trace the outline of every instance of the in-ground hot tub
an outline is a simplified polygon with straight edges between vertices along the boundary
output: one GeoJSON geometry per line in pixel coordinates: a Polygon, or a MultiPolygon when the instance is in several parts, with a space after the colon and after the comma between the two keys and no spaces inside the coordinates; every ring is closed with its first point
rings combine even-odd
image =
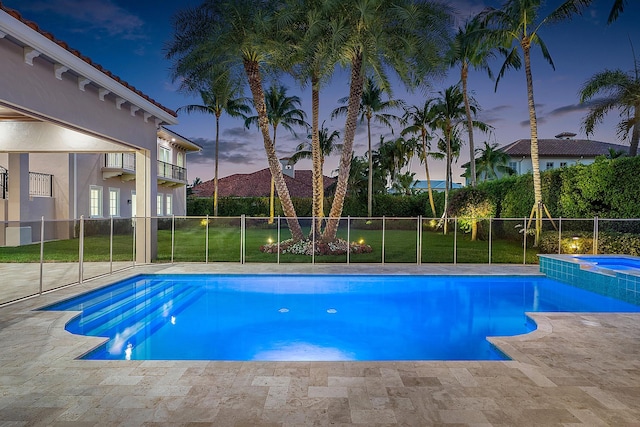
{"type": "Polygon", "coordinates": [[[640,306],[640,257],[624,255],[539,255],[540,261],[540,271],[550,278],[581,288],[620,299],[640,306]]]}

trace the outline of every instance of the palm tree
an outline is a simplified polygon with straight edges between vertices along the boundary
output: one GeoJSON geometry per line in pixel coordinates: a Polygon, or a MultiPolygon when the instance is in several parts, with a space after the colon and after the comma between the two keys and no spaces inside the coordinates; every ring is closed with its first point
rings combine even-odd
{"type": "MultiPolygon", "coordinates": [[[[272,139],[274,148],[276,143],[277,131],[279,125],[295,135],[293,126],[308,127],[306,120],[306,113],[300,109],[301,101],[299,97],[295,96],[287,96],[287,88],[281,85],[272,85],[265,93],[266,110],[268,121],[273,129],[273,135],[272,139]]],[[[270,209],[269,224],[274,223],[275,209],[275,181],[272,174],[270,194],[270,209]]],[[[251,116],[245,118],[245,125],[248,129],[252,124],[258,124],[259,116],[251,116]]]]}
{"type": "MultiPolygon", "coordinates": [[[[460,76],[467,123],[468,138],[470,158],[473,159],[475,155],[475,145],[474,147],[472,116],[468,94],[468,77],[469,67],[479,70],[485,70],[488,74],[490,78],[494,78],[488,64],[488,60],[493,56],[493,47],[482,38],[481,23],[477,18],[466,22],[463,28],[459,28],[451,47],[450,56],[451,66],[460,65],[460,76]]],[[[470,161],[471,169],[471,186],[476,187],[476,180],[475,163],[470,161]]]]}
{"type": "Polygon", "coordinates": [[[539,242],[542,226],[542,212],[544,208],[542,197],[538,151],[537,120],[535,106],[530,53],[532,45],[539,45],[543,56],[551,66],[555,69],[553,61],[545,44],[540,36],[539,31],[545,24],[567,19],[580,12],[582,8],[589,5],[592,0],[566,0],[548,15],[542,19],[539,15],[544,0],[507,0],[501,9],[487,8],[478,16],[482,23],[489,27],[485,35],[492,45],[509,46],[505,61],[502,66],[496,81],[496,88],[501,78],[509,67],[520,68],[518,48],[522,50],[523,54],[527,87],[529,116],[531,139],[531,153],[534,189],[534,205],[531,212],[531,217],[536,216],[535,246],[539,242]]]}
{"type": "Polygon", "coordinates": [[[350,67],[349,99],[347,104],[343,148],[340,160],[335,194],[326,227],[322,238],[324,242],[335,240],[337,229],[342,211],[347,190],[357,120],[364,83],[365,68],[371,70],[378,83],[389,93],[388,70],[394,71],[405,85],[412,86],[443,70],[443,48],[448,43],[450,27],[452,21],[449,7],[438,3],[422,2],[414,2],[410,0],[354,0],[349,2],[340,2],[340,6],[333,18],[336,23],[336,41],[332,48],[339,63],[350,67]]]}
{"type": "Polygon", "coordinates": [[[218,216],[218,193],[219,159],[219,123],[221,115],[226,112],[230,117],[244,117],[251,112],[248,98],[242,97],[242,87],[237,83],[231,81],[226,75],[226,78],[210,79],[205,82],[206,88],[199,90],[202,104],[194,104],[188,105],[178,108],[177,112],[183,111],[188,114],[196,112],[215,115],[215,133],[214,166],[214,183],[213,206],[213,215],[218,216]]]}
{"type": "Polygon", "coordinates": [[[228,72],[232,79],[244,74],[251,90],[254,107],[256,111],[270,170],[294,241],[302,240],[304,236],[296,215],[295,211],[270,134],[269,123],[262,81],[262,70],[265,65],[272,64],[284,45],[288,45],[281,22],[276,22],[275,16],[282,3],[276,0],[266,0],[258,2],[251,0],[205,0],[201,5],[178,12],[174,19],[174,35],[166,50],[166,57],[173,60],[172,71],[174,79],[182,78],[188,81],[198,81],[204,75],[222,75],[228,72]]]}
{"type": "Polygon", "coordinates": [[[469,163],[475,163],[477,167],[477,177],[484,181],[490,180],[498,178],[498,173],[511,175],[516,172],[508,166],[510,156],[498,148],[498,143],[489,144],[488,142],[484,142],[484,148],[480,148],[476,150],[476,153],[480,153],[480,156],[469,163]]]}
{"type": "MultiPolygon", "coordinates": [[[[466,117],[466,111],[463,94],[458,85],[447,87],[444,91],[439,91],[439,98],[436,98],[434,124],[442,133],[442,143],[446,157],[446,167],[444,209],[443,217],[446,218],[448,207],[448,202],[451,185],[451,176],[452,162],[455,152],[459,150],[460,142],[459,133],[461,128],[467,126],[466,117]]],[[[484,131],[488,131],[490,127],[482,122],[476,121],[472,121],[472,126],[484,131]]],[[[473,98],[470,98],[469,103],[470,112],[475,115],[478,110],[477,104],[473,98]]],[[[444,231],[447,232],[447,223],[445,219],[444,226],[444,231]]]]}
{"type": "Polygon", "coordinates": [[[580,102],[592,101],[589,114],[583,119],[583,126],[587,134],[592,134],[597,124],[601,123],[608,112],[615,109],[619,109],[621,120],[617,127],[618,135],[622,138],[627,138],[631,132],[629,156],[636,156],[640,139],[640,73],[634,56],[634,71],[625,73],[621,70],[606,70],[591,77],[583,86],[580,92],[580,102]],[[603,97],[592,100],[596,95],[605,95],[603,97]]]}
{"type": "MultiPolygon", "coordinates": [[[[359,109],[360,121],[364,123],[365,119],[367,124],[368,148],[367,154],[369,161],[368,190],[367,208],[368,206],[368,217],[372,216],[373,169],[372,161],[371,126],[371,119],[379,123],[392,129],[392,123],[400,121],[400,117],[385,112],[399,108],[403,106],[403,101],[399,100],[391,99],[383,101],[382,97],[384,90],[377,85],[371,77],[366,80],[359,109]]],[[[347,113],[347,106],[342,106],[333,110],[331,115],[332,119],[347,113]]],[[[344,103],[348,102],[350,98],[346,97],[339,100],[339,102],[344,103]]]]}
{"type": "Polygon", "coordinates": [[[407,166],[415,153],[415,139],[407,141],[402,137],[386,141],[381,135],[379,149],[373,152],[373,156],[374,172],[376,167],[384,173],[384,177],[389,179],[389,185],[393,184],[400,173],[403,167],[407,166]]]}
{"type": "Polygon", "coordinates": [[[420,133],[421,145],[419,151],[421,160],[424,164],[425,168],[428,195],[433,217],[437,216],[433,195],[428,164],[429,151],[431,150],[428,129],[432,128],[435,117],[434,99],[427,99],[423,107],[413,106],[406,108],[403,118],[403,123],[409,123],[411,124],[401,131],[401,135],[405,135],[411,133],[415,134],[420,133]]]}
{"type": "Polygon", "coordinates": [[[611,9],[610,14],[609,14],[607,23],[610,24],[615,21],[618,17],[620,13],[624,12],[624,7],[627,3],[627,0],[613,0],[612,8],[611,9]]]}
{"type": "Polygon", "coordinates": [[[397,175],[396,179],[392,186],[392,187],[396,194],[403,195],[411,195],[415,192],[413,187],[417,182],[415,179],[415,173],[409,171],[402,174],[397,175]]]}
{"type": "MultiPolygon", "coordinates": [[[[332,47],[341,40],[336,38],[339,15],[335,13],[341,6],[339,1],[333,0],[287,0],[287,7],[283,9],[285,15],[289,11],[294,11],[294,23],[289,23],[288,28],[292,30],[291,47],[293,52],[285,62],[285,66],[303,86],[310,83],[311,89],[311,141],[309,153],[312,160],[312,174],[313,194],[312,211],[314,217],[319,218],[324,217],[324,193],[323,170],[324,156],[329,155],[322,146],[322,133],[324,129],[319,127],[320,90],[322,85],[329,80],[335,69],[337,58],[332,47]]],[[[322,221],[316,221],[316,235],[320,236],[322,229],[322,221]]]]}

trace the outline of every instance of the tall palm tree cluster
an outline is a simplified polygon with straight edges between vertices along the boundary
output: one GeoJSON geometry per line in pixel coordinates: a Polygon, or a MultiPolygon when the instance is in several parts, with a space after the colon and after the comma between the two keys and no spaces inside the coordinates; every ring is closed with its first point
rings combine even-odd
{"type": "MultiPolygon", "coordinates": [[[[527,85],[535,200],[531,215],[535,218],[538,238],[543,212],[537,144],[537,128],[530,52],[533,46],[539,46],[543,57],[553,67],[551,56],[539,33],[544,26],[580,14],[594,0],[564,0],[547,16],[540,16],[543,0],[506,0],[500,9],[488,8],[467,22],[456,32],[452,32],[453,12],[444,2],[426,0],[205,0],[199,6],[182,10],[173,18],[174,35],[166,50],[166,56],[173,61],[172,72],[183,90],[200,94],[204,104],[183,107],[183,111],[212,113],[216,118],[216,170],[213,182],[217,183],[218,119],[222,113],[244,117],[247,126],[254,125],[260,130],[272,178],[272,197],[276,190],[294,242],[305,239],[290,197],[275,148],[277,126],[293,131],[300,126],[311,141],[300,144],[293,159],[311,158],[313,177],[313,217],[324,218],[323,164],[325,156],[337,151],[340,155],[335,191],[328,217],[316,223],[315,235],[324,243],[334,241],[348,188],[354,185],[357,177],[367,176],[367,210],[371,217],[374,180],[388,180],[398,192],[409,193],[414,174],[404,169],[416,154],[424,165],[431,211],[436,217],[427,158],[440,156],[446,159],[444,218],[451,185],[451,164],[461,151],[465,132],[470,154],[470,182],[473,187],[477,180],[494,178],[497,165],[505,162],[496,147],[485,142],[483,149],[475,149],[474,128],[487,133],[492,127],[475,119],[480,105],[470,96],[467,82],[470,69],[484,71],[493,78],[488,61],[499,54],[505,60],[497,75],[496,85],[508,70],[524,67],[527,85]],[[345,117],[343,132],[330,132],[319,120],[321,91],[340,67],[349,72],[349,93],[332,113],[332,118],[345,117]],[[392,76],[411,90],[427,86],[434,77],[442,76],[451,67],[459,67],[460,83],[443,90],[420,106],[407,106],[400,100],[393,99],[390,81],[392,76]],[[311,124],[306,124],[306,115],[300,108],[300,98],[286,96],[286,88],[276,85],[265,91],[263,84],[264,78],[289,74],[303,87],[311,90],[311,124]],[[393,128],[394,123],[403,127],[399,137],[387,141],[381,136],[378,151],[372,148],[371,121],[393,128]],[[366,122],[368,146],[366,158],[354,156],[353,147],[357,122],[366,122]],[[243,88],[248,86],[252,98],[243,98],[243,88]],[[249,116],[249,102],[256,112],[249,116]]],[[[621,107],[627,118],[620,124],[620,133],[632,133],[632,153],[640,138],[640,120],[637,115],[638,71],[633,74],[608,71],[586,83],[581,95],[585,101],[604,91],[610,94],[609,98],[596,106],[583,125],[589,133],[611,108],[621,107]]],[[[613,22],[624,9],[627,0],[614,0],[608,21],[613,22]]],[[[217,194],[215,190],[213,212],[217,215],[217,194]]]]}

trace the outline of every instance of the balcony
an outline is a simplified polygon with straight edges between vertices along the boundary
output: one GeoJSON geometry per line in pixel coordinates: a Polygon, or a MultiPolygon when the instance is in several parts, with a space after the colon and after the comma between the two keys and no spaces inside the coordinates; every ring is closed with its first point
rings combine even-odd
{"type": "MultiPolygon", "coordinates": [[[[135,180],[135,153],[105,153],[104,157],[105,161],[102,170],[103,179],[106,179],[120,176],[122,181],[128,181],[135,180]]],[[[157,163],[157,173],[158,185],[162,185],[168,187],[173,187],[182,185],[186,185],[187,181],[186,169],[182,167],[158,160],[157,163]]]]}
{"type": "Polygon", "coordinates": [[[106,179],[120,176],[123,181],[130,181],[135,179],[135,153],[105,153],[104,158],[105,162],[102,168],[103,179],[106,179]]]}
{"type": "Polygon", "coordinates": [[[182,167],[170,164],[162,161],[158,161],[158,185],[161,185],[169,187],[184,185],[186,184],[186,169],[182,167]]]}
{"type": "MultiPolygon", "coordinates": [[[[53,175],[49,174],[33,172],[29,172],[29,197],[52,197],[53,189],[53,175]]],[[[8,183],[9,172],[4,167],[0,166],[0,199],[7,199],[9,194],[8,183]]]]}

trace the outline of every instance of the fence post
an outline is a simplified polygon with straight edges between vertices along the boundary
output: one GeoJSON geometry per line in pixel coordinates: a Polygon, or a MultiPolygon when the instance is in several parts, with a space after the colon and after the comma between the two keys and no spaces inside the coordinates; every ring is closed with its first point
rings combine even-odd
{"type": "Polygon", "coordinates": [[[240,264],[244,264],[245,260],[244,259],[244,255],[245,235],[245,231],[246,233],[245,227],[245,223],[246,219],[245,218],[245,214],[241,214],[241,234],[240,239],[241,237],[240,252],[240,264]]]}
{"type": "Polygon", "coordinates": [[[84,217],[82,214],[80,218],[79,237],[79,268],[78,274],[79,276],[78,281],[81,285],[83,282],[83,267],[84,245],[84,217]]]}
{"type": "Polygon", "coordinates": [[[348,266],[350,263],[350,217],[349,215],[347,218],[347,255],[346,262],[348,266]]]}
{"type": "Polygon", "coordinates": [[[42,216],[41,219],[40,243],[40,263],[39,286],[39,294],[41,295],[43,291],[43,269],[44,247],[44,227],[45,225],[44,216],[42,216]]]}
{"type": "Polygon", "coordinates": [[[312,224],[311,222],[312,228],[312,264],[315,264],[315,216],[312,216],[312,224]]]}
{"type": "Polygon", "coordinates": [[[421,215],[419,215],[417,219],[417,240],[416,244],[417,246],[416,261],[417,265],[421,265],[421,225],[422,221],[421,219],[421,215]]]}
{"type": "Polygon", "coordinates": [[[113,274],[113,235],[114,227],[113,220],[113,216],[111,216],[110,219],[110,274],[113,274]]]}
{"type": "Polygon", "coordinates": [[[281,233],[281,229],[280,216],[278,216],[277,219],[277,264],[280,264],[280,245],[281,233]]]}
{"type": "Polygon", "coordinates": [[[523,265],[526,265],[526,253],[527,243],[526,245],[527,239],[527,231],[528,233],[527,226],[527,219],[528,218],[524,217],[523,226],[523,265]]]}
{"type": "Polygon", "coordinates": [[[382,246],[381,255],[382,257],[381,262],[383,266],[385,262],[385,216],[383,216],[382,219],[382,246]]]}
{"type": "Polygon", "coordinates": [[[598,249],[599,229],[598,216],[594,216],[594,226],[593,249],[592,251],[594,255],[598,254],[598,249]]]}
{"type": "Polygon", "coordinates": [[[561,250],[562,242],[561,238],[562,234],[562,217],[559,217],[558,224],[559,222],[558,229],[558,254],[561,254],[561,250]]]}
{"type": "Polygon", "coordinates": [[[174,253],[175,233],[175,215],[172,215],[172,220],[171,239],[171,264],[175,263],[174,262],[174,253]]]}
{"type": "Polygon", "coordinates": [[[488,255],[488,264],[491,264],[492,256],[492,219],[493,218],[489,217],[489,232],[488,255]]]}
{"type": "Polygon", "coordinates": [[[205,263],[208,263],[209,242],[209,215],[207,214],[205,219],[206,219],[205,233],[206,231],[205,239],[205,263]]]}
{"type": "MultiPolygon", "coordinates": [[[[457,264],[457,217],[458,216],[454,217],[454,251],[453,255],[454,259],[452,263],[457,264]]],[[[445,221],[447,220],[445,217],[445,221]]]]}

